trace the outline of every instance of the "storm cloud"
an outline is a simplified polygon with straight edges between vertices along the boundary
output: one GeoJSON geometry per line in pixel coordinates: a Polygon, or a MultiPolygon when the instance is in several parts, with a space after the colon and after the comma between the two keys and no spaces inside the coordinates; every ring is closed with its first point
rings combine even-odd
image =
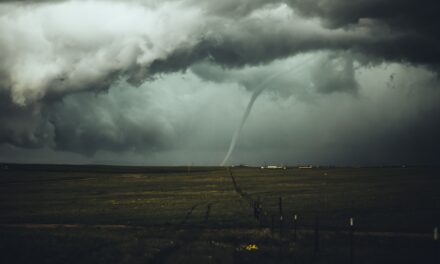
{"type": "MultiPolygon", "coordinates": [[[[436,163],[433,152],[439,145],[435,136],[420,136],[425,133],[430,135],[439,130],[438,113],[438,72],[440,60],[438,18],[435,13],[435,1],[323,0],[221,1],[172,0],[166,1],[0,1],[0,127],[0,144],[5,148],[27,149],[75,152],[91,158],[99,152],[144,154],[166,158],[164,153],[209,151],[206,162],[220,159],[235,126],[244,109],[243,104],[260,83],[274,74],[285,72],[272,80],[257,104],[278,112],[271,105],[283,108],[298,120],[306,123],[293,123],[284,139],[292,143],[291,149],[300,149],[304,158],[294,156],[291,151],[275,150],[266,152],[285,162],[354,162],[353,148],[361,149],[357,163],[403,162],[436,163]],[[358,125],[359,120],[383,122],[374,108],[395,103],[397,110],[389,118],[402,120],[395,128],[378,123],[377,130],[358,125]],[[339,146],[334,158],[328,158],[320,143],[305,146],[302,142],[312,142],[291,131],[310,129],[303,132],[316,140],[327,136],[339,146]],[[317,108],[300,116],[292,115],[298,108],[283,105],[293,98],[300,108],[303,103],[317,108]],[[317,122],[339,124],[338,130],[330,126],[315,127],[303,120],[320,112],[317,122]],[[216,94],[223,100],[217,106],[218,112],[208,117],[205,110],[214,100],[208,94],[216,94]],[[378,76],[382,67],[398,69],[398,73],[387,70],[387,76],[363,78],[373,72],[378,76]],[[345,105],[344,111],[361,111],[359,116],[345,114],[338,105],[345,105]],[[419,116],[403,119],[403,113],[411,117],[411,108],[417,109],[419,116]],[[404,155],[401,148],[404,141],[413,154],[404,155]],[[335,113],[333,119],[321,113],[322,108],[335,113]],[[369,110],[365,99],[377,94],[369,110]],[[355,128],[361,130],[350,136],[343,134],[355,128]],[[408,105],[397,102],[408,100],[408,93],[411,99],[408,105]],[[208,133],[205,126],[216,127],[208,133]],[[291,66],[302,65],[292,72],[291,66]],[[314,135],[316,128],[324,133],[314,135]],[[401,77],[406,72],[412,79],[401,77]],[[374,79],[383,80],[380,85],[374,79]]],[[[264,127],[257,127],[249,138],[261,137],[266,133],[264,127]]],[[[266,123],[267,117],[256,109],[257,123],[266,123]]],[[[249,148],[244,138],[241,147],[258,150],[258,141],[249,148]]],[[[185,154],[168,154],[171,161],[182,162],[178,157],[185,154]]],[[[252,159],[260,163],[267,154],[252,159]]],[[[271,141],[264,148],[277,145],[271,141]]]]}

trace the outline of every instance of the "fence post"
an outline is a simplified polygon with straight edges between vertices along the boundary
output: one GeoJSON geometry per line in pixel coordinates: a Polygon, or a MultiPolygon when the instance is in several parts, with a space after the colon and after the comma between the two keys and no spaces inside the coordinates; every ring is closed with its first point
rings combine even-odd
{"type": "Polygon", "coordinates": [[[282,203],[282,199],[283,198],[279,197],[279,213],[280,217],[279,220],[280,224],[279,229],[280,238],[282,238],[283,226],[283,216],[282,203]]]}
{"type": "Polygon", "coordinates": [[[354,221],[353,217],[350,217],[349,220],[349,227],[350,245],[350,264],[353,264],[354,262],[354,221]]]}
{"type": "Polygon", "coordinates": [[[438,227],[435,227],[433,233],[434,247],[434,251],[436,255],[434,258],[438,258],[436,260],[436,263],[440,263],[440,247],[439,234],[438,227]]]}
{"type": "Polygon", "coordinates": [[[294,240],[296,243],[297,237],[297,222],[298,218],[297,214],[294,214],[293,219],[294,236],[294,240]]]}

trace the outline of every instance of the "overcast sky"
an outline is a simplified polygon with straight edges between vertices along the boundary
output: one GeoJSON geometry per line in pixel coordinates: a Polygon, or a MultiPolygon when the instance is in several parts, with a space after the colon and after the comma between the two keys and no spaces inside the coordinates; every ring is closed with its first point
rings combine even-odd
{"type": "Polygon", "coordinates": [[[234,133],[238,134],[236,144],[226,164],[262,164],[379,165],[440,165],[440,131],[440,18],[436,13],[437,0],[222,0],[160,0],[94,1],[0,1],[0,162],[129,164],[148,165],[217,165],[222,162],[229,148],[234,133]],[[247,106],[251,111],[241,126],[247,106]]]}

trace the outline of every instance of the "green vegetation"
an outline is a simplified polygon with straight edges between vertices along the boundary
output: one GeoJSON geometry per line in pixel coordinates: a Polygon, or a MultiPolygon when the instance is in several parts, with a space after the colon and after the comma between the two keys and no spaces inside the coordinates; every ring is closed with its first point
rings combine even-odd
{"type": "Polygon", "coordinates": [[[43,166],[33,169],[18,167],[0,170],[0,263],[292,263],[341,263],[349,261],[348,219],[353,216],[355,224],[354,263],[433,263],[440,245],[433,242],[431,235],[433,228],[440,225],[440,170],[429,168],[331,168],[274,170],[240,167],[231,168],[230,172],[224,168],[154,168],[88,167],[84,168],[43,166]],[[262,223],[255,218],[249,202],[259,200],[267,216],[262,223]],[[278,223],[279,216],[278,201],[281,196],[283,201],[284,229],[280,238],[278,223]],[[293,212],[299,216],[297,241],[293,239],[293,212]],[[319,218],[319,251],[315,253],[315,221],[319,218]],[[273,235],[270,229],[270,215],[276,220],[273,235]],[[234,177],[241,194],[235,190],[230,173],[234,177]],[[245,250],[251,243],[259,247],[254,250],[245,250]]]}

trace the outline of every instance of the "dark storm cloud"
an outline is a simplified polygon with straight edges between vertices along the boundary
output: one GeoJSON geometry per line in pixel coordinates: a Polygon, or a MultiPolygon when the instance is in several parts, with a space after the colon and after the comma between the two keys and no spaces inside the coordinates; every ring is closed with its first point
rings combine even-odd
{"type": "MultiPolygon", "coordinates": [[[[280,69],[266,74],[258,72],[243,75],[235,73],[247,67],[268,65],[276,61],[303,54],[312,54],[323,51],[329,53],[310,68],[310,84],[315,92],[326,95],[344,92],[354,93],[360,88],[356,78],[355,62],[364,65],[379,65],[384,62],[398,62],[438,70],[440,60],[439,25],[435,1],[387,0],[328,1],[318,0],[271,0],[177,1],[0,1],[0,120],[4,124],[0,129],[0,142],[27,148],[44,146],[56,149],[92,154],[100,150],[114,151],[146,149],[153,150],[167,149],[176,141],[160,119],[151,116],[146,119],[132,117],[132,110],[121,113],[114,109],[120,102],[113,104],[106,101],[115,99],[93,96],[93,92],[106,91],[122,78],[135,86],[159,77],[163,74],[190,69],[202,79],[219,83],[236,83],[250,90],[280,69]]],[[[274,87],[302,86],[291,79],[281,78],[273,81],[274,87]]],[[[424,127],[428,119],[423,119],[419,127],[424,127]]]]}
{"type": "MultiPolygon", "coordinates": [[[[26,6],[7,4],[0,25],[0,48],[4,51],[0,68],[1,81],[0,89],[10,91],[15,102],[24,105],[48,97],[86,90],[107,88],[119,76],[127,76],[129,81],[138,84],[158,73],[184,70],[195,62],[206,59],[226,67],[238,67],[268,63],[274,60],[302,53],[323,50],[350,51],[362,57],[367,62],[384,60],[422,64],[437,68],[440,52],[436,23],[431,11],[422,19],[420,8],[408,1],[383,1],[338,1],[202,1],[170,1],[161,3],[150,1],[118,2],[58,2],[52,4],[26,6]],[[100,20],[110,20],[109,25],[100,24],[100,20]],[[390,12],[394,6],[396,13],[390,12]]],[[[433,1],[424,4],[424,9],[434,10],[433,1]]]]}
{"type": "Polygon", "coordinates": [[[358,24],[360,19],[376,19],[388,22],[390,25],[399,26],[397,24],[409,26],[425,25],[425,30],[429,28],[434,30],[435,26],[431,23],[438,19],[436,13],[437,1],[431,0],[423,0],[419,1],[407,0],[389,0],[385,1],[379,0],[357,0],[353,1],[343,0],[335,0],[331,1],[319,0],[286,0],[290,5],[300,11],[307,16],[315,16],[324,20],[329,27],[337,27],[358,24]]]}
{"type": "Polygon", "coordinates": [[[263,8],[276,8],[276,1],[262,3],[258,1],[254,2],[241,1],[234,12],[227,11],[234,5],[230,1],[219,3],[205,2],[204,8],[217,15],[217,21],[209,28],[215,33],[202,35],[199,43],[187,50],[176,50],[169,57],[155,61],[150,67],[156,72],[181,69],[202,59],[208,58],[213,62],[228,67],[241,67],[245,65],[253,65],[270,62],[274,60],[306,52],[312,52],[318,50],[330,50],[351,52],[359,62],[367,64],[379,64],[385,61],[392,62],[400,62],[417,65],[424,65],[438,72],[440,60],[439,30],[437,26],[440,22],[435,13],[436,1],[426,1],[422,4],[411,1],[340,1],[287,1],[293,10],[302,15],[303,19],[294,14],[279,20],[268,17],[251,16],[263,8]],[[228,15],[234,14],[239,11],[241,18],[238,14],[234,19],[234,25],[228,24],[228,15]],[[306,20],[310,18],[319,19],[320,23],[315,20],[306,20]]]}
{"type": "Polygon", "coordinates": [[[411,63],[418,63],[431,65],[437,68],[440,61],[440,53],[439,42],[440,30],[438,26],[440,19],[437,13],[438,6],[438,2],[433,0],[424,0],[420,1],[406,0],[391,0],[387,1],[375,0],[359,0],[355,1],[339,0],[334,1],[312,0],[290,0],[289,4],[304,15],[320,18],[325,26],[329,28],[343,28],[366,27],[374,30],[380,35],[373,35],[370,40],[362,45],[356,45],[352,48],[389,60],[405,61],[411,63]],[[385,41],[381,41],[379,36],[386,34],[392,36],[385,41]]]}

